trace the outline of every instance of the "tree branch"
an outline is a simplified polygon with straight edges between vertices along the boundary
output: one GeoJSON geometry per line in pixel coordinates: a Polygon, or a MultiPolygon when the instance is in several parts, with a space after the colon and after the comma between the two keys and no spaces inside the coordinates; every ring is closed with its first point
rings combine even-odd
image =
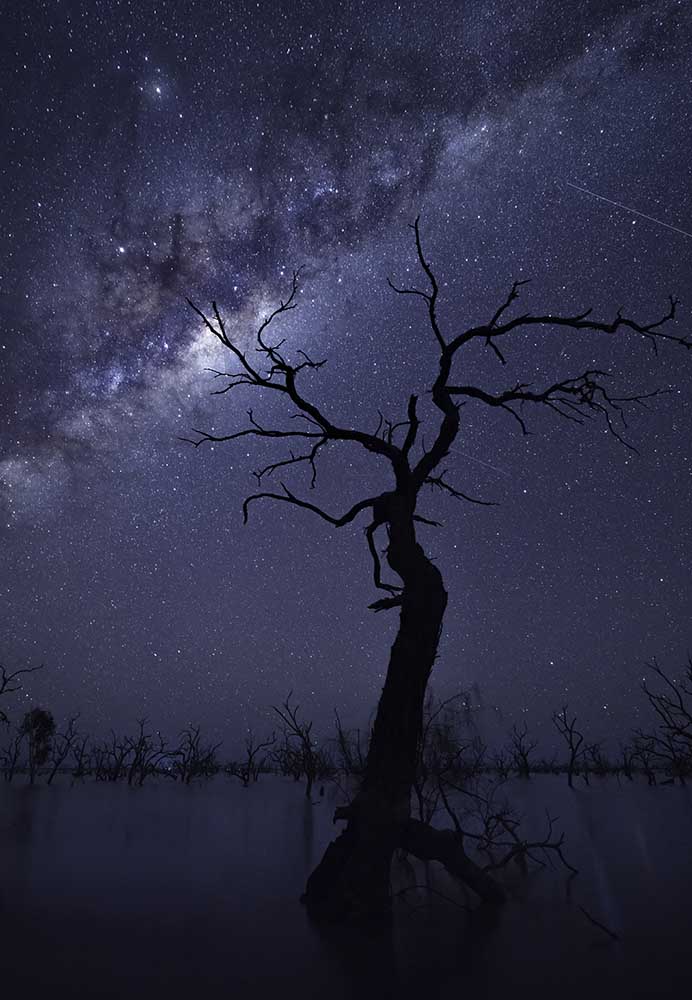
{"type": "Polygon", "coordinates": [[[484,501],[471,497],[451,486],[444,478],[447,470],[443,470],[439,476],[434,476],[427,477],[424,481],[425,485],[428,485],[447,493],[457,499],[460,499],[475,504],[485,506],[499,506],[494,502],[484,501]]]}
{"type": "Polygon", "coordinates": [[[243,503],[243,521],[247,524],[249,504],[260,499],[270,499],[291,504],[297,507],[311,511],[329,523],[337,527],[341,527],[353,521],[358,514],[367,509],[373,507],[379,498],[375,497],[366,499],[358,502],[343,515],[338,518],[330,515],[315,505],[298,498],[290,492],[286,486],[282,483],[284,494],[268,493],[259,493],[246,498],[243,503]]]}
{"type": "Polygon", "coordinates": [[[657,351],[657,340],[666,340],[687,348],[692,348],[692,340],[688,337],[681,337],[662,332],[660,328],[675,318],[678,300],[671,296],[669,298],[670,307],[666,314],[649,324],[642,324],[623,316],[619,310],[614,320],[610,322],[589,319],[591,309],[572,316],[550,315],[536,316],[526,313],[498,325],[497,320],[518,296],[517,288],[526,282],[515,282],[507,299],[487,326],[471,328],[460,334],[449,343],[452,354],[465,344],[476,338],[485,338],[487,342],[523,327],[532,326],[553,326],[613,334],[624,328],[647,338],[657,351]]]}
{"type": "Polygon", "coordinates": [[[488,405],[506,410],[520,423],[524,434],[528,433],[525,423],[509,404],[513,402],[523,403],[542,403],[563,418],[581,424],[588,413],[578,415],[581,408],[603,415],[609,431],[627,448],[636,451],[619,433],[612,422],[612,414],[617,415],[626,429],[627,425],[622,404],[635,403],[645,406],[645,401],[669,390],[658,390],[621,397],[611,395],[606,387],[599,379],[613,378],[610,373],[598,370],[589,370],[576,377],[557,382],[539,392],[532,391],[527,383],[518,383],[513,389],[497,394],[492,394],[471,385],[448,386],[449,395],[476,399],[488,405]]]}

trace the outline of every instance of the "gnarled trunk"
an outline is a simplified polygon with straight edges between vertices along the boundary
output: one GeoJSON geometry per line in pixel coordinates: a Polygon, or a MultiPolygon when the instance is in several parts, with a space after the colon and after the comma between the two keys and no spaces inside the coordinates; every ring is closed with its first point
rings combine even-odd
{"type": "Polygon", "coordinates": [[[410,796],[416,769],[426,687],[436,657],[447,598],[440,572],[417,543],[411,514],[390,522],[390,541],[386,557],[391,567],[403,580],[399,629],[391,650],[385,683],[378,705],[363,781],[352,805],[336,812],[335,819],[348,819],[346,830],[329,845],[321,862],[309,878],[303,900],[314,914],[327,914],[333,917],[352,915],[379,915],[390,909],[390,870],[393,852],[399,847],[419,856],[446,861],[441,845],[446,844],[450,870],[464,879],[463,870],[472,874],[465,880],[486,899],[500,899],[498,887],[465,856],[462,844],[439,840],[440,832],[418,822],[410,829],[410,796]]]}

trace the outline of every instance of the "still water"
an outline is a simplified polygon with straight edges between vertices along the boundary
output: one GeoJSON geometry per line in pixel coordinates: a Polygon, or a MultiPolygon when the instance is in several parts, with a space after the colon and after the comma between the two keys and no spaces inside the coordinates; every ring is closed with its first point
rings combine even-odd
{"type": "MultiPolygon", "coordinates": [[[[653,788],[608,779],[570,792],[563,778],[543,777],[509,783],[508,795],[526,818],[528,833],[541,832],[546,806],[566,833],[565,853],[581,874],[569,882],[564,871],[548,869],[523,878],[517,870],[509,879],[511,901],[500,909],[476,909],[470,914],[437,896],[410,891],[398,899],[393,929],[360,931],[312,926],[298,900],[306,878],[332,835],[333,791],[309,803],[291,780],[266,776],[248,790],[223,777],[190,788],[160,780],[137,789],[98,783],[29,788],[20,783],[0,786],[0,983],[4,996],[69,996],[77,998],[214,997],[221,994],[234,998],[411,996],[484,998],[517,995],[584,998],[585,990],[615,997],[668,997],[692,985],[692,796],[689,788],[653,788]],[[616,942],[586,919],[578,904],[619,936],[616,942]]],[[[430,878],[439,892],[470,903],[435,866],[397,867],[395,888],[430,878]]]]}

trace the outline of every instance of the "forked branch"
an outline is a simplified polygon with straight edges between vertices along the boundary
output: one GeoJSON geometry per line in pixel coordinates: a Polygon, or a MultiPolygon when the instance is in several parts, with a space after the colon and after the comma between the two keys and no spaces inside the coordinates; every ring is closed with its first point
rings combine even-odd
{"type": "Polygon", "coordinates": [[[299,465],[310,467],[310,488],[316,487],[318,457],[329,442],[351,442],[387,461],[395,482],[390,492],[358,501],[342,515],[332,515],[319,506],[297,497],[283,482],[280,491],[259,492],[245,498],[242,517],[247,523],[249,506],[258,500],[273,500],[309,511],[337,528],[349,523],[363,511],[373,508],[373,521],[365,533],[372,558],[374,586],[390,595],[372,605],[376,610],[399,605],[399,588],[384,583],[374,535],[380,524],[390,528],[396,519],[406,518],[412,529],[416,523],[437,524],[415,512],[420,491],[425,485],[475,505],[493,506],[493,502],[481,500],[452,485],[440,468],[455,444],[460,430],[460,408],[468,398],[509,413],[526,435],[525,406],[538,404],[561,418],[581,425],[589,418],[603,419],[609,432],[626,447],[635,450],[624,438],[629,407],[642,406],[665,390],[620,394],[612,390],[611,373],[594,368],[537,389],[525,381],[499,392],[455,380],[452,369],[458,353],[474,340],[487,344],[504,364],[505,358],[499,346],[513,333],[539,327],[552,328],[556,333],[589,331],[611,334],[634,334],[649,341],[656,350],[661,341],[692,348],[691,338],[668,332],[668,324],[675,319],[677,300],[671,297],[668,312],[650,323],[641,323],[618,312],[611,322],[593,318],[589,309],[573,315],[526,313],[510,316],[525,280],[516,280],[487,323],[466,329],[452,337],[444,335],[437,313],[440,285],[422,245],[419,217],[412,223],[418,264],[424,277],[423,287],[388,284],[396,293],[422,300],[439,353],[439,369],[429,391],[439,418],[429,448],[424,445],[413,463],[421,425],[415,392],[409,395],[405,419],[391,421],[382,415],[374,433],[334,423],[323,406],[310,401],[299,386],[303,372],[318,370],[326,363],[296,349],[291,357],[285,338],[270,340],[276,321],[298,306],[300,270],[293,272],[289,293],[261,322],[255,334],[255,350],[263,360],[262,365],[253,364],[231,336],[214,301],[210,317],[190,300],[189,304],[208,329],[238,363],[229,372],[211,369],[214,379],[224,383],[216,395],[243,388],[266,390],[286,398],[294,411],[288,419],[304,423],[277,427],[264,426],[248,409],[249,426],[227,434],[195,429],[194,437],[182,438],[194,445],[258,438],[305,442],[307,447],[294,449],[254,471],[258,482],[288,467],[299,465]]]}

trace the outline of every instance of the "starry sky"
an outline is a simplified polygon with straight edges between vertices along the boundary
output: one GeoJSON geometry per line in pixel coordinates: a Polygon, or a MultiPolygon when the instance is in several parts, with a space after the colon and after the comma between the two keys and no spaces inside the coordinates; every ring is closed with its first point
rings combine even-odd
{"type": "MultiPolygon", "coordinates": [[[[438,361],[422,304],[387,287],[419,280],[410,223],[420,213],[423,242],[440,283],[439,323],[448,334],[489,319],[516,279],[531,279],[518,306],[535,313],[583,311],[611,320],[619,308],[647,323],[667,311],[670,293],[682,300],[672,332],[684,336],[691,326],[692,183],[692,9],[685,2],[527,2],[523,0],[373,2],[10,2],[4,6],[1,73],[3,129],[0,294],[0,650],[7,666],[46,664],[27,689],[59,715],[79,709],[87,727],[122,726],[145,714],[166,728],[197,720],[232,740],[247,727],[270,728],[267,708],[292,690],[320,726],[336,704],[347,722],[365,721],[379,694],[397,616],[366,611],[375,597],[362,522],[339,530],[287,505],[257,504],[243,527],[241,500],[257,488],[252,471],[287,452],[274,442],[238,442],[195,449],[179,440],[196,427],[223,434],[245,427],[247,409],[276,426],[288,417],[284,404],[244,392],[212,397],[208,367],[225,367],[225,354],[184,301],[218,302],[236,342],[251,351],[260,320],[288,293],[293,267],[302,266],[299,307],[280,321],[287,343],[329,363],[304,377],[305,392],[337,419],[374,431],[379,411],[402,420],[408,395],[430,386],[438,361]]],[[[668,392],[628,412],[627,449],[598,421],[567,423],[539,407],[527,412],[528,437],[508,415],[468,401],[455,453],[446,464],[455,486],[499,505],[476,507],[430,491],[420,509],[445,528],[421,527],[420,537],[444,574],[450,599],[434,684],[441,694],[476,682],[485,703],[540,727],[567,700],[596,738],[636,725],[644,661],[654,656],[674,673],[692,648],[691,518],[692,355],[671,343],[655,354],[642,338],[533,328],[506,342],[507,366],[479,347],[458,360],[466,380],[496,392],[520,380],[541,386],[597,366],[612,373],[618,390],[668,392]]],[[[283,475],[290,487],[335,513],[390,483],[382,463],[351,445],[324,448],[314,492],[300,466],[283,475]]]]}

